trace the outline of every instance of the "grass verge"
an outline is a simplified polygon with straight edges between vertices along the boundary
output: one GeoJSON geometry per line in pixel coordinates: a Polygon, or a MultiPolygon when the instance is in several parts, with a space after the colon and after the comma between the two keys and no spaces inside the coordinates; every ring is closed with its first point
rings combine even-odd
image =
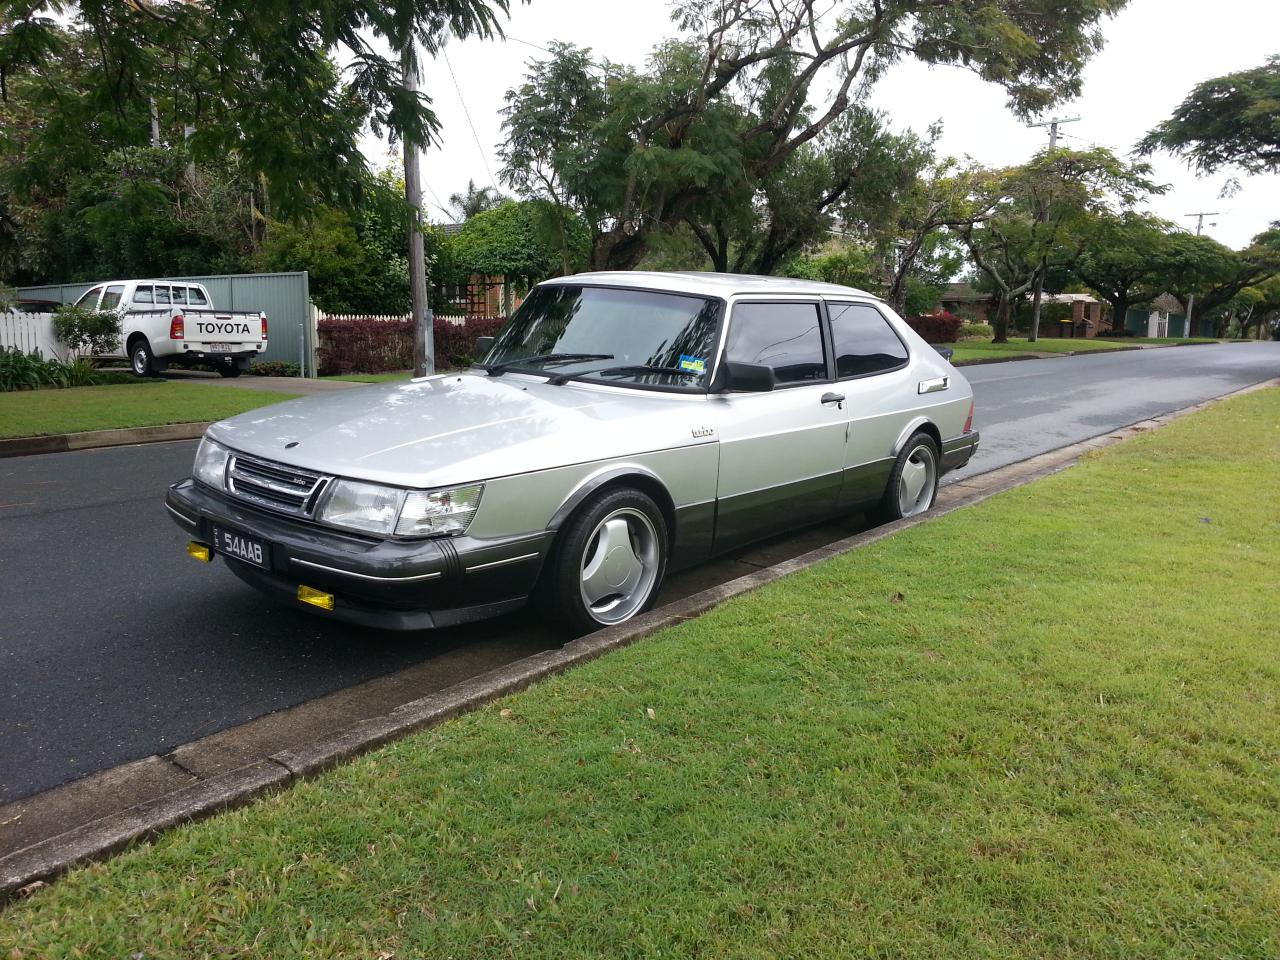
{"type": "Polygon", "coordinates": [[[1126,338],[1122,339],[1100,338],[1093,339],[1079,338],[1041,338],[1033,343],[1023,338],[1012,338],[1006,343],[997,344],[986,340],[971,340],[949,345],[954,348],[956,361],[968,361],[992,359],[1006,359],[1012,356],[1031,356],[1048,353],[1077,353],[1100,352],[1135,348],[1143,344],[1213,343],[1218,341],[1201,338],[1189,339],[1167,338],[1126,338]]]}
{"type": "Polygon", "coordinates": [[[369,383],[374,383],[403,380],[409,380],[412,376],[412,370],[373,374],[361,374],[331,375],[320,378],[330,380],[340,380],[369,383]]]}
{"type": "Polygon", "coordinates": [[[293,957],[966,957],[1274,957],[1280,938],[1280,723],[1280,648],[1272,574],[1280,560],[1280,390],[1239,398],[1089,458],[1083,465],[823,564],[509,699],[393,745],[254,806],[179,830],[106,863],[80,870],[0,915],[0,956],[293,957]]]}
{"type": "Polygon", "coordinates": [[[167,381],[157,381],[133,384],[0,393],[0,438],[24,437],[117,428],[216,420],[268,404],[290,399],[291,395],[167,381]]]}

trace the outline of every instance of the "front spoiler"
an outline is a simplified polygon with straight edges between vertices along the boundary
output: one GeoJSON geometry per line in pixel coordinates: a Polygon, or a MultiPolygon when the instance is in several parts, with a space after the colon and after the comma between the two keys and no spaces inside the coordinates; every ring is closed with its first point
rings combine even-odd
{"type": "Polygon", "coordinates": [[[258,537],[268,544],[267,570],[224,554],[228,567],[243,580],[304,610],[355,624],[393,630],[419,630],[479,620],[517,609],[528,600],[555,534],[551,530],[498,539],[459,537],[406,541],[369,538],[329,529],[311,522],[284,517],[243,504],[187,479],[169,487],[165,503],[176,523],[196,541],[212,545],[214,523],[258,537]],[[335,608],[327,613],[296,600],[300,584],[334,594],[335,608]]]}

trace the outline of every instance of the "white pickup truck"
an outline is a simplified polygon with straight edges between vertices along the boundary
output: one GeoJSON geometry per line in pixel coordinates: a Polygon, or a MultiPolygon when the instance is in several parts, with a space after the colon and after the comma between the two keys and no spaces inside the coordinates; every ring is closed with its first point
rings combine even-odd
{"type": "Polygon", "coordinates": [[[237,377],[248,368],[250,361],[267,349],[268,323],[265,313],[214,310],[207,289],[199,283],[158,280],[109,281],[95,286],[79,298],[74,305],[88,310],[113,311],[122,317],[119,347],[137,376],[151,376],[171,365],[210,364],[224,377],[237,377]]]}

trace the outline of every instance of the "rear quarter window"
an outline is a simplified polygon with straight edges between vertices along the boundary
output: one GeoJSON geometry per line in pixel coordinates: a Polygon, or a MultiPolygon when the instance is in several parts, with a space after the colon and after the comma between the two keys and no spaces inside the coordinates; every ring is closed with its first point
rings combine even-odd
{"type": "Polygon", "coordinates": [[[188,288],[188,302],[190,305],[203,306],[208,306],[209,302],[207,297],[201,288],[195,286],[188,288]]]}
{"type": "Polygon", "coordinates": [[[899,368],[907,363],[909,356],[906,348],[886,319],[875,307],[864,303],[828,302],[833,343],[837,367],[837,376],[843,378],[882,373],[899,368]]]}
{"type": "Polygon", "coordinates": [[[152,285],[144,285],[136,287],[132,301],[136,304],[154,304],[154,297],[152,285]]]}

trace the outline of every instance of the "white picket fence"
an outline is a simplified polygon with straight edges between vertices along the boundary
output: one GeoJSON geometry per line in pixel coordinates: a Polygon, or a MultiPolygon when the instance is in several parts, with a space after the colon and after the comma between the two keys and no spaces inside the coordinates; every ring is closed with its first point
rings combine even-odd
{"type": "Polygon", "coordinates": [[[54,333],[52,313],[25,313],[17,314],[5,311],[0,313],[0,347],[15,347],[27,353],[37,351],[46,359],[54,358],[65,361],[68,353],[66,346],[59,341],[54,333]]]}

